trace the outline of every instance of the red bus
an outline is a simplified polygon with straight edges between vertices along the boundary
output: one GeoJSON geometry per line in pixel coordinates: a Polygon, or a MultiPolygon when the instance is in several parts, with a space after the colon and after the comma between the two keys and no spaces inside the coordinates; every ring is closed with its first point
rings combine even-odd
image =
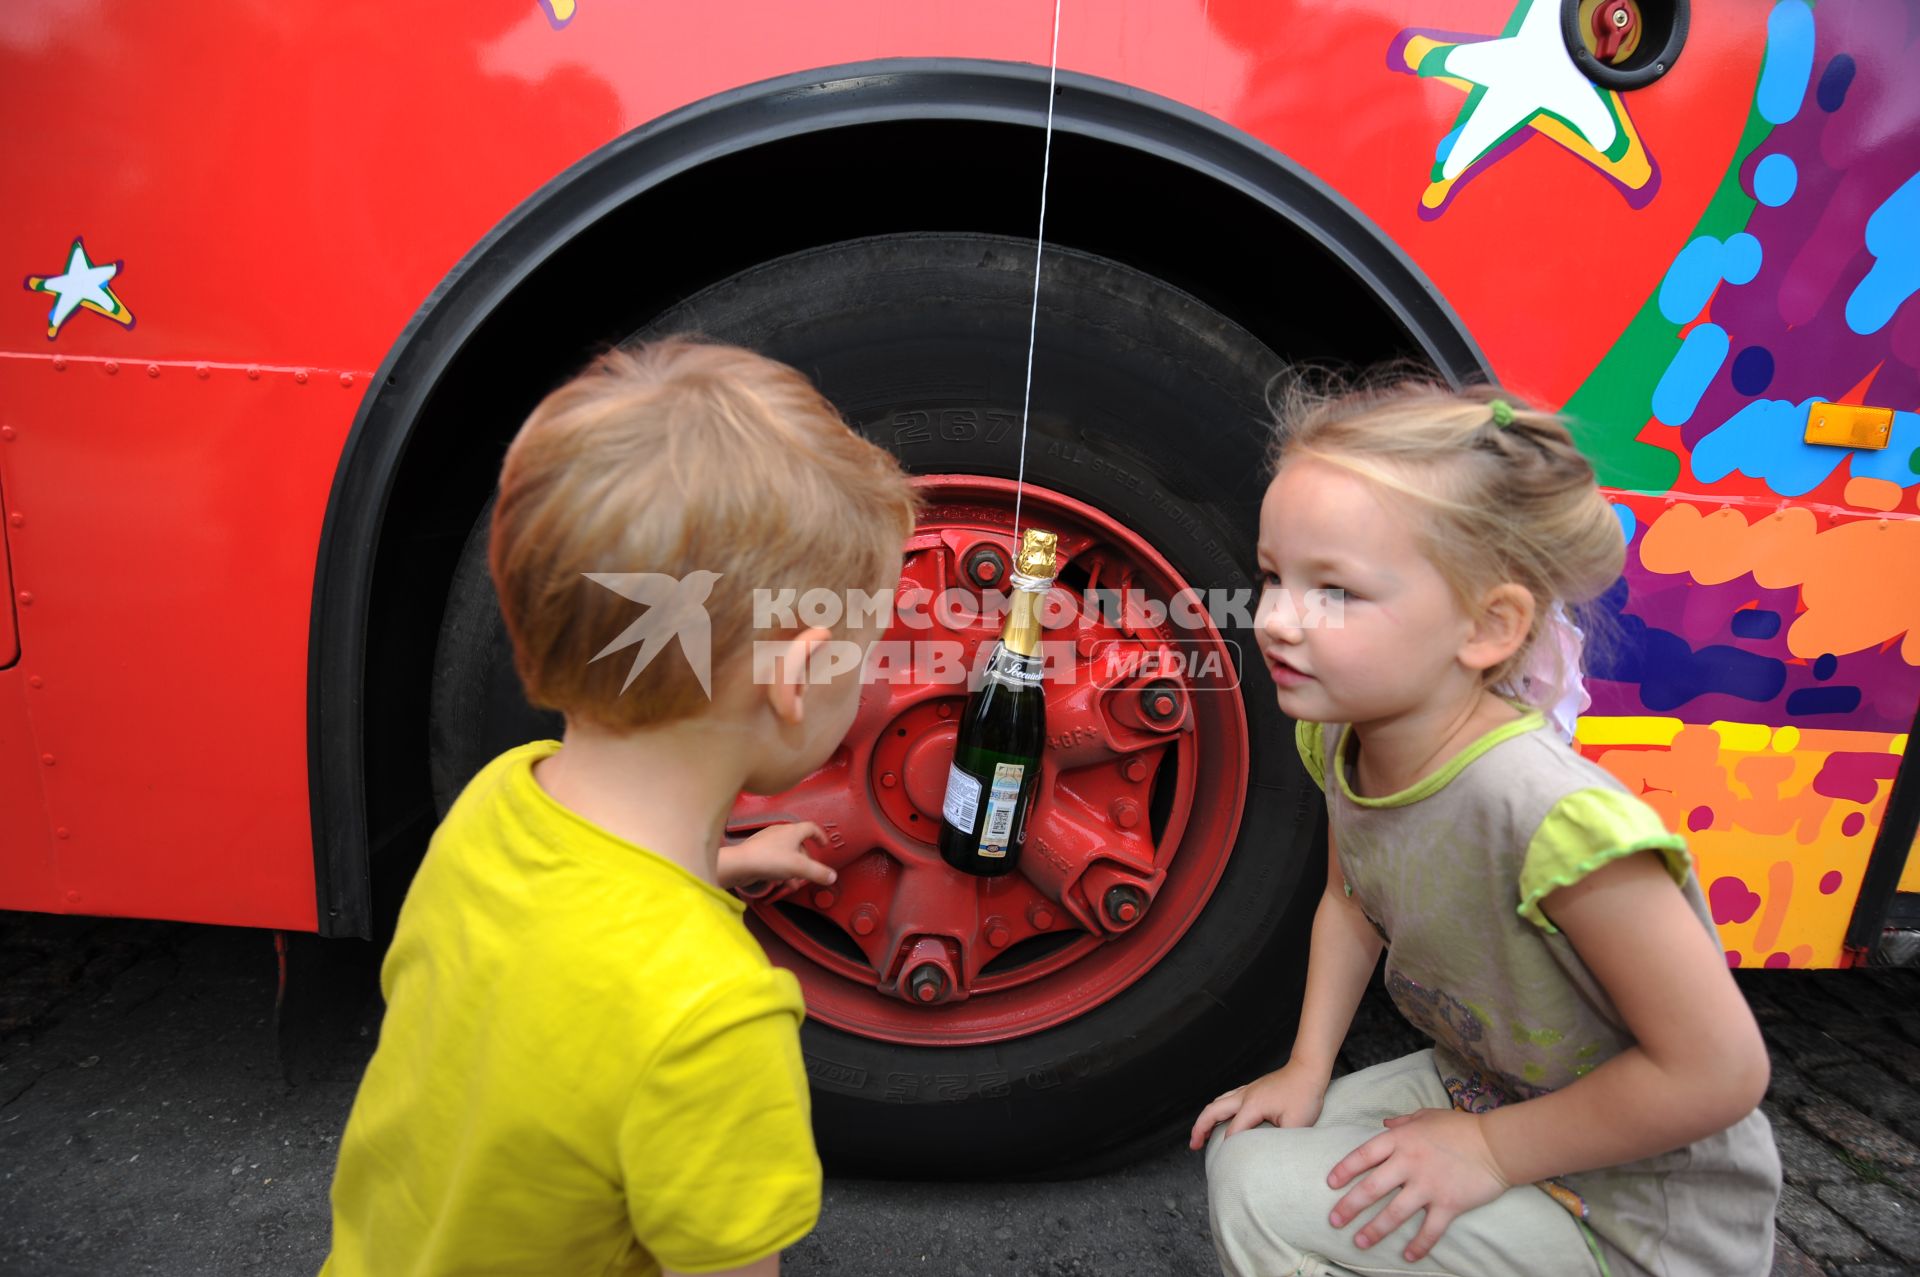
{"type": "MultiPolygon", "coordinates": [[[[1289,364],[1417,359],[1459,383],[1489,377],[1571,416],[1629,535],[1628,571],[1604,605],[1622,640],[1596,659],[1576,742],[1686,830],[1732,965],[1827,968],[1904,955],[1920,920],[1919,777],[1903,766],[1920,698],[1920,256],[1920,108],[1907,10],[1851,0],[1063,1],[1054,82],[1052,3],[535,0],[203,6],[27,1],[0,15],[0,86],[14,189],[0,220],[17,284],[0,333],[0,907],[375,936],[452,795],[497,750],[557,728],[520,699],[486,576],[481,535],[504,442],[543,393],[609,343],[685,328],[752,346],[806,370],[859,430],[894,450],[928,489],[904,583],[949,580],[1008,544],[1047,115],[1054,121],[1024,508],[1072,547],[1069,585],[1176,594],[1250,589],[1267,379],[1289,364]]],[[[801,974],[823,1149],[846,1165],[1041,1169],[1120,1148],[1237,1077],[1287,1028],[1319,866],[1320,803],[1260,678],[1222,695],[1187,667],[1150,664],[1055,692],[1034,867],[1002,887],[957,880],[930,858],[956,688],[877,683],[841,755],[787,796],[741,803],[739,826],[808,816],[830,827],[841,889],[756,902],[752,918],[771,954],[801,974]],[[902,972],[934,952],[952,976],[935,1004],[905,997],[902,972]],[[1126,919],[1105,908],[1115,884],[1139,893],[1126,919]]],[[[1070,637],[1153,646],[1154,624],[1124,617],[1070,637]]],[[[965,647],[989,633],[963,618],[933,625],[965,647]]]]}

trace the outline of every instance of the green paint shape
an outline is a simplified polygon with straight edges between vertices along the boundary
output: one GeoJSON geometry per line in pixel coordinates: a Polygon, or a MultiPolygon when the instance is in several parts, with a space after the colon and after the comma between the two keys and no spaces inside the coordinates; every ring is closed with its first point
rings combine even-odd
{"type": "MultiPolygon", "coordinates": [[[[1638,439],[1651,417],[1651,395],[1678,348],[1680,326],[1667,321],[1658,309],[1658,284],[1617,340],[1563,407],[1578,447],[1593,462],[1600,485],[1632,492],[1659,493],[1670,491],[1680,472],[1680,456],[1669,450],[1638,439]]],[[[1719,185],[1693,230],[1681,242],[1687,244],[1704,235],[1722,239],[1745,228],[1757,204],[1740,184],[1739,171],[1746,157],[1765,140],[1773,127],[1753,107],[1719,185]]]]}

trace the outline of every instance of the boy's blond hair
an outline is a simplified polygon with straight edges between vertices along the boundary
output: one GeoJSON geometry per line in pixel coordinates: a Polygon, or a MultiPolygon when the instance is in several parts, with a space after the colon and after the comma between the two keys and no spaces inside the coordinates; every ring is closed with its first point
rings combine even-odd
{"type": "Polygon", "coordinates": [[[918,505],[909,481],[891,454],[855,434],[802,373],[745,349],[678,337],[607,353],[540,402],[507,451],[490,530],[489,565],[528,700],[618,730],[661,724],[702,713],[709,697],[677,640],[649,660],[624,690],[637,648],[594,659],[641,614],[633,601],[588,578],[587,573],[660,573],[679,582],[697,572],[718,573],[704,605],[710,623],[712,678],[721,686],[740,673],[755,639],[780,635],[754,632],[755,589],[875,591],[894,587],[918,505]]]}

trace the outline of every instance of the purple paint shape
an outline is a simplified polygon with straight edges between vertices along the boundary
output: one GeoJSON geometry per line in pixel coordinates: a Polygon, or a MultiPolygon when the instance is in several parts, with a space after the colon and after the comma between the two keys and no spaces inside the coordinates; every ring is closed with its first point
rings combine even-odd
{"type": "Polygon", "coordinates": [[[1761,897],[1750,890],[1742,878],[1732,876],[1724,876],[1714,880],[1708,890],[1708,898],[1713,919],[1719,925],[1744,923],[1751,919],[1761,904],[1761,897]]]}
{"type": "Polygon", "coordinates": [[[1830,895],[1837,891],[1843,880],[1843,875],[1837,870],[1830,870],[1821,877],[1819,884],[1819,889],[1822,894],[1830,895]]]}
{"type": "Polygon", "coordinates": [[[1865,815],[1861,812],[1852,812],[1843,819],[1841,830],[1843,836],[1851,838],[1857,836],[1865,826],[1865,815]]]}
{"type": "Polygon", "coordinates": [[[1823,796],[1865,804],[1873,801],[1878,793],[1878,781],[1892,779],[1898,771],[1901,760],[1899,756],[1888,753],[1837,752],[1829,755],[1813,782],[1814,791],[1823,796]]]}
{"type": "Polygon", "coordinates": [[[1711,828],[1714,820],[1714,813],[1710,806],[1703,805],[1694,808],[1688,815],[1688,826],[1691,831],[1697,832],[1711,828]]]}
{"type": "Polygon", "coordinates": [[[1769,955],[1765,960],[1764,966],[1769,969],[1786,969],[1791,967],[1791,959],[1789,954],[1784,952],[1776,952],[1769,955]]]}

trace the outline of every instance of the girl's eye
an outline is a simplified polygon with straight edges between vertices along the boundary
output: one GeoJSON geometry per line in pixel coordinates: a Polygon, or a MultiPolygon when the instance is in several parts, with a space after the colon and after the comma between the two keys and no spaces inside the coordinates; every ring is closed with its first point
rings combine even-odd
{"type": "Polygon", "coordinates": [[[1277,589],[1280,585],[1279,577],[1275,574],[1270,572],[1262,572],[1258,578],[1258,582],[1262,591],[1277,589]]]}

